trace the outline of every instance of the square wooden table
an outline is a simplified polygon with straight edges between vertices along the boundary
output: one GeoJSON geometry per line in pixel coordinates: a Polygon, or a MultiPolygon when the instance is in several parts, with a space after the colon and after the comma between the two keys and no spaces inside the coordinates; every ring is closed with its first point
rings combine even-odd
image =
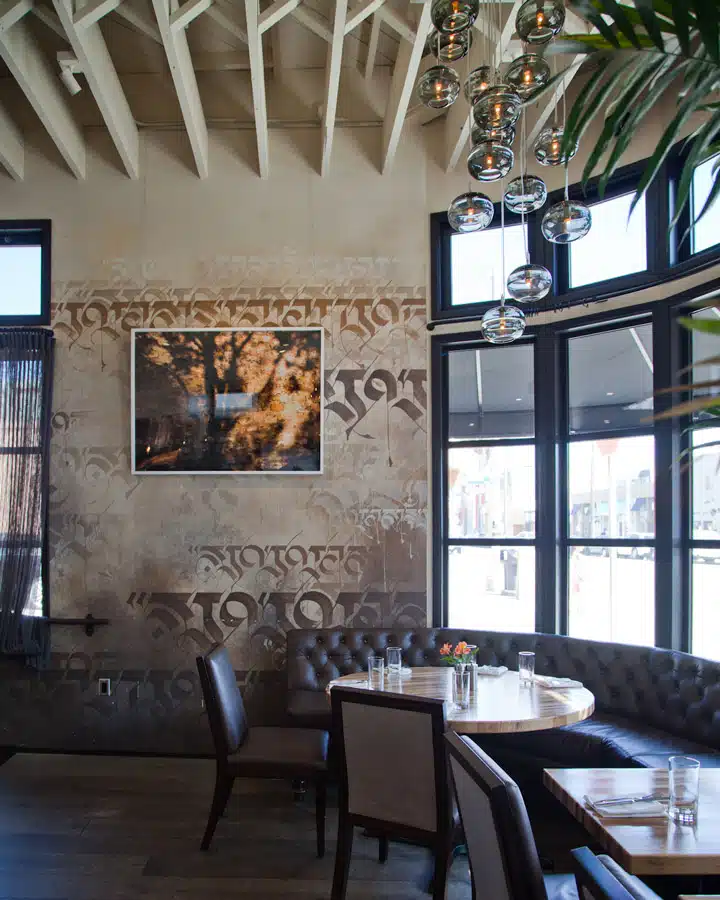
{"type": "Polygon", "coordinates": [[[720,768],[701,768],[698,819],[695,826],[679,825],[666,818],[632,819],[601,817],[587,807],[584,800],[586,794],[594,800],[619,796],[652,794],[660,796],[668,796],[668,769],[624,768],[601,769],[544,769],[544,784],[611,856],[630,873],[638,875],[703,875],[720,874],[720,768]]]}

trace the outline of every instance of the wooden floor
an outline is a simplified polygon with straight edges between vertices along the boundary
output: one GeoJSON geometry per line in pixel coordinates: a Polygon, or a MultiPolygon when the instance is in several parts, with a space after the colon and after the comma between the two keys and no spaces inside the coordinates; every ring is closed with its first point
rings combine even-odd
{"type": "MultiPolygon", "coordinates": [[[[210,853],[197,849],[207,816],[215,769],[211,761],[19,754],[0,767],[0,900],[205,900],[305,898],[329,898],[334,858],[336,809],[329,809],[327,828],[328,844],[325,860],[315,858],[314,810],[310,793],[303,803],[294,805],[289,785],[279,782],[246,782],[236,787],[226,819],[221,820],[210,853]]],[[[347,900],[390,897],[394,900],[427,900],[423,882],[429,871],[426,853],[422,849],[391,843],[389,862],[381,866],[377,861],[377,842],[365,838],[357,831],[347,900]]],[[[459,857],[453,865],[447,900],[470,900],[467,860],[459,857]]]]}

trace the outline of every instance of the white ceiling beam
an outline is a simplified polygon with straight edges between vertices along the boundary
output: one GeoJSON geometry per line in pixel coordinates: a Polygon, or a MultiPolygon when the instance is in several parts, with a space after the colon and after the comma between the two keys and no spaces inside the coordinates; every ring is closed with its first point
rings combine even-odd
{"type": "Polygon", "coordinates": [[[0,5],[0,30],[6,31],[19,21],[32,10],[32,0],[7,0],[0,5]]]}
{"type": "Polygon", "coordinates": [[[54,8],[67,35],[79,64],[79,68],[83,72],[127,173],[130,178],[137,179],[140,173],[138,129],[126,98],[97,21],[79,26],[73,17],[72,0],[53,0],[54,8]]]}
{"type": "Polygon", "coordinates": [[[346,21],[345,32],[347,34],[353,30],[370,16],[374,14],[385,2],[385,0],[366,0],[359,6],[352,9],[349,13],[346,21]]]}
{"type": "Polygon", "coordinates": [[[565,73],[547,99],[541,97],[539,102],[545,101],[543,106],[539,108],[537,116],[527,136],[527,146],[532,147],[541,132],[559,104],[583,62],[587,57],[583,54],[576,54],[565,73]]]}
{"type": "Polygon", "coordinates": [[[348,0],[335,0],[335,11],[333,21],[333,39],[328,50],[328,57],[326,69],[326,101],[323,111],[322,130],[321,176],[327,175],[332,149],[342,64],[342,57],[346,27],[347,11],[348,0]]]}
{"type": "Polygon", "coordinates": [[[114,10],[120,5],[121,0],[92,0],[77,11],[74,17],[74,24],[82,27],[86,27],[95,23],[114,10]]]}
{"type": "Polygon", "coordinates": [[[200,15],[209,9],[212,4],[213,0],[188,0],[172,12],[170,18],[170,25],[173,31],[181,30],[185,28],[200,15]]]}
{"type": "Polygon", "coordinates": [[[0,162],[14,180],[22,180],[24,176],[25,151],[23,138],[19,130],[2,106],[0,106],[0,162]]]}
{"type": "Polygon", "coordinates": [[[76,177],[84,179],[86,170],[86,154],[83,136],[71,114],[59,79],[52,70],[25,22],[19,21],[8,31],[0,31],[0,55],[56,145],[66,163],[76,177]]]}
{"type": "Polygon", "coordinates": [[[158,29],[152,21],[144,15],[138,12],[133,8],[125,3],[123,3],[115,9],[115,13],[126,21],[136,29],[158,43],[162,44],[162,40],[158,29]]]}
{"type": "Polygon", "coordinates": [[[395,64],[390,90],[390,95],[383,126],[382,147],[382,171],[386,172],[390,166],[396,153],[408,107],[415,87],[415,81],[431,25],[430,14],[430,2],[427,0],[423,5],[413,43],[405,41],[401,42],[395,64]]]}
{"type": "Polygon", "coordinates": [[[259,21],[259,28],[260,34],[262,34],[299,6],[302,0],[276,0],[269,7],[260,14],[259,21]]]}
{"type": "Polygon", "coordinates": [[[153,7],[184,121],[199,176],[203,178],[208,177],[208,133],[185,31],[172,29],[170,22],[169,0],[152,0],[153,7]]]}
{"type": "Polygon", "coordinates": [[[367,52],[364,75],[366,80],[369,81],[372,79],[377,54],[381,23],[381,19],[376,13],[373,18],[367,52]]]}
{"type": "MultiPolygon", "coordinates": [[[[445,120],[444,133],[445,155],[445,170],[448,174],[454,170],[470,137],[471,129],[469,111],[465,103],[455,103],[451,108],[445,120]]],[[[496,26],[488,19],[484,19],[479,25],[476,19],[476,26],[488,39],[495,48],[495,66],[499,66],[510,48],[515,30],[515,21],[518,9],[522,4],[522,0],[513,0],[503,27],[499,32],[496,26]]]]}
{"type": "Polygon", "coordinates": [[[326,21],[313,10],[303,6],[299,6],[292,11],[292,16],[306,28],[328,43],[332,43],[333,37],[332,32],[327,26],[326,21]]]}
{"type": "Polygon", "coordinates": [[[218,7],[217,2],[207,10],[208,16],[212,19],[225,30],[242,42],[248,44],[248,37],[246,31],[241,28],[237,23],[218,7]]]}
{"type": "Polygon", "coordinates": [[[415,42],[416,33],[414,27],[388,6],[383,6],[377,10],[376,14],[389,26],[401,36],[406,41],[411,44],[415,42]]]}
{"type": "Polygon", "coordinates": [[[56,15],[51,11],[44,7],[33,6],[32,11],[34,15],[57,35],[67,42],[67,37],[56,15]]]}
{"type": "Polygon", "coordinates": [[[258,154],[258,169],[261,178],[267,178],[269,174],[269,148],[264,65],[262,36],[259,25],[260,14],[259,7],[259,0],[245,0],[246,22],[250,60],[251,82],[258,154]]]}

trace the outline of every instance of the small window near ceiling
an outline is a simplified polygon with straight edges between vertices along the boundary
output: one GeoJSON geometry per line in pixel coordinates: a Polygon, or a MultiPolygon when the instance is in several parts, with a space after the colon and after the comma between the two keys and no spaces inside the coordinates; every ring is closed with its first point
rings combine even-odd
{"type": "MultiPolygon", "coordinates": [[[[699,253],[712,247],[720,242],[720,204],[716,200],[705,215],[694,226],[692,230],[692,254],[699,253]]],[[[716,155],[696,168],[693,176],[691,200],[693,220],[699,216],[704,207],[711,190],[713,182],[713,169],[720,157],[716,155]]]]}
{"type": "Polygon", "coordinates": [[[50,296],[50,221],[5,221],[0,223],[0,325],[36,325],[49,324],[50,296]]]}
{"type": "Polygon", "coordinates": [[[586,236],[570,245],[570,287],[575,288],[644,271],[647,269],[646,211],[645,198],[640,201],[630,216],[630,207],[634,194],[630,193],[591,205],[592,227],[586,236]]]}
{"type": "Polygon", "coordinates": [[[653,366],[652,329],[649,324],[640,324],[629,327],[573,338],[568,343],[569,385],[569,433],[615,431],[621,429],[645,427],[649,416],[653,414],[653,366]]]}
{"type": "MultiPolygon", "coordinates": [[[[503,279],[501,248],[501,232],[498,227],[486,230],[464,234],[453,234],[451,238],[451,294],[453,306],[500,300],[502,295],[503,279]]],[[[525,228],[521,225],[513,225],[505,227],[505,279],[511,271],[525,262],[525,228]]]]}

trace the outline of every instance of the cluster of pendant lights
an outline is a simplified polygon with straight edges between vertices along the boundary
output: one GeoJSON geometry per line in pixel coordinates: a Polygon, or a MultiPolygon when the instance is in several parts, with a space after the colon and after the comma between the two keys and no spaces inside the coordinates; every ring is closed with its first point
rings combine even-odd
{"type": "MultiPolygon", "coordinates": [[[[446,64],[467,57],[472,43],[472,26],[479,12],[481,0],[433,0],[431,14],[434,30],[429,43],[439,62],[427,70],[418,83],[418,95],[423,104],[434,109],[446,109],[458,99],[462,88],[472,114],[471,148],[467,161],[469,176],[482,183],[504,179],[513,168],[515,157],[512,147],[515,137],[515,128],[523,108],[550,79],[552,71],[539,51],[561,31],[565,20],[564,0],[526,0],[518,10],[515,26],[526,52],[509,64],[502,79],[493,67],[484,64],[471,71],[462,86],[456,70],[446,64]]],[[[505,305],[505,290],[517,303],[528,303],[545,298],[552,288],[552,275],[545,267],[530,263],[528,257],[525,264],[512,271],[503,287],[501,304],[485,313],[481,326],[485,338],[492,343],[508,343],[523,335],[526,317],[519,308],[505,305]]],[[[565,199],[549,208],[544,215],[541,228],[543,236],[552,243],[565,244],[583,237],[591,227],[591,212],[585,204],[569,200],[566,189],[565,199]]],[[[460,233],[478,231],[491,224],[495,207],[488,197],[476,190],[470,190],[452,200],[448,212],[449,224],[460,233]]],[[[540,209],[547,201],[547,188],[542,178],[525,172],[508,183],[503,198],[506,209],[522,216],[540,209]]],[[[578,149],[562,153],[563,129],[552,125],[541,132],[533,146],[534,158],[542,166],[566,166],[578,149]]]]}

